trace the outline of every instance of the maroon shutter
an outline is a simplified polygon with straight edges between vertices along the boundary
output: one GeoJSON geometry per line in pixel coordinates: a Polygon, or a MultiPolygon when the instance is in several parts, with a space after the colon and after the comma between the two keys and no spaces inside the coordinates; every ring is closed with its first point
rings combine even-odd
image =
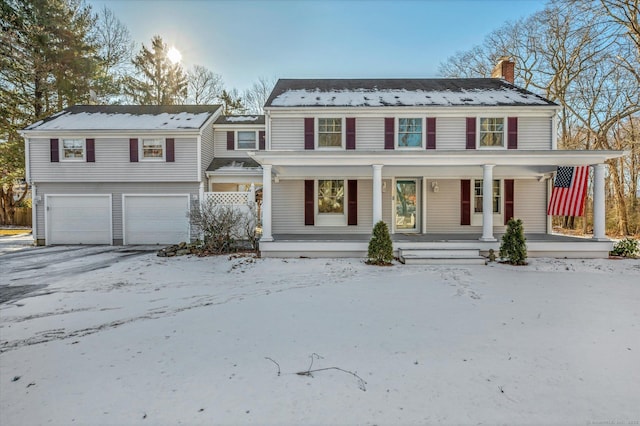
{"type": "Polygon", "coordinates": [[[357,186],[358,180],[348,180],[348,225],[358,225],[357,218],[358,213],[357,210],[357,190],[358,184],[357,186]]]}
{"type": "Polygon", "coordinates": [[[470,180],[461,180],[461,220],[460,225],[470,225],[471,219],[471,195],[470,180]]]}
{"type": "Polygon", "coordinates": [[[266,135],[265,131],[259,131],[259,150],[265,150],[266,148],[266,135]]]}
{"type": "Polygon", "coordinates": [[[385,126],[385,134],[384,139],[385,149],[393,150],[395,145],[395,135],[394,126],[395,118],[384,118],[385,126]]]}
{"type": "Polygon", "coordinates": [[[233,131],[227,131],[227,150],[231,151],[235,149],[235,132],[233,131]]]}
{"type": "Polygon", "coordinates": [[[518,141],[518,117],[508,117],[508,149],[517,149],[518,141]]]}
{"type": "Polygon", "coordinates": [[[95,139],[86,139],[86,162],[95,162],[95,139]]]}
{"type": "Polygon", "coordinates": [[[166,141],[166,154],[165,156],[166,162],[175,162],[175,140],[172,138],[167,138],[166,141]]]}
{"type": "Polygon", "coordinates": [[[305,185],[304,192],[305,200],[304,202],[305,206],[304,210],[305,220],[305,225],[314,225],[314,180],[304,180],[304,187],[305,185]]]}
{"type": "Polygon", "coordinates": [[[476,117],[467,117],[466,120],[466,149],[476,149],[476,117]]]}
{"type": "Polygon", "coordinates": [[[315,145],[314,136],[314,118],[304,118],[304,144],[305,150],[313,150],[315,145]]]}
{"type": "Polygon", "coordinates": [[[436,117],[426,117],[427,128],[427,132],[426,149],[436,149],[436,117]]]}
{"type": "Polygon", "coordinates": [[[356,150],[356,123],[355,118],[346,118],[346,150],[356,150]]]}
{"type": "Polygon", "coordinates": [[[131,138],[129,142],[130,146],[129,145],[130,151],[130,162],[138,162],[138,139],[134,138],[131,138]]]}
{"type": "Polygon", "coordinates": [[[59,140],[57,139],[50,139],[50,158],[51,162],[59,162],[59,140]]]}
{"type": "Polygon", "coordinates": [[[504,182],[505,195],[504,208],[504,224],[506,225],[510,219],[514,217],[514,179],[505,179],[504,182]]]}

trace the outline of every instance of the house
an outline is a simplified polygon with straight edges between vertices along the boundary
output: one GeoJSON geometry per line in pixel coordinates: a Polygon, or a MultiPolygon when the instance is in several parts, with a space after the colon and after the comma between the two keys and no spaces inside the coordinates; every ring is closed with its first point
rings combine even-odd
{"type": "Polygon", "coordinates": [[[265,104],[265,115],[223,116],[218,106],[80,106],[69,108],[23,130],[27,151],[27,178],[33,189],[35,238],[39,244],[134,244],[167,243],[193,238],[187,219],[188,208],[203,200],[235,205],[261,202],[262,256],[365,256],[373,225],[383,219],[389,226],[397,255],[405,261],[427,256],[446,258],[498,249],[500,237],[510,217],[523,219],[530,256],[604,257],[612,247],[605,235],[604,198],[605,160],[622,156],[620,151],[558,151],[556,137],[558,105],[513,84],[513,61],[501,60],[492,79],[280,79],[265,104]],[[553,236],[546,211],[557,166],[594,166],[594,239],[553,236]]]}
{"type": "Polygon", "coordinates": [[[26,146],[26,177],[32,188],[34,238],[38,244],[161,244],[190,240],[191,232],[187,215],[193,203],[197,203],[204,191],[206,169],[213,159],[213,124],[222,112],[219,106],[73,106],[22,130],[26,146]]]}

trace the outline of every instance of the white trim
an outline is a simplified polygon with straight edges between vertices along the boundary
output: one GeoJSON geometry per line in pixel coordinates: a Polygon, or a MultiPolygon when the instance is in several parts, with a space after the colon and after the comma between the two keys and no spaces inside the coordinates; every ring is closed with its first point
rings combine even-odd
{"type": "Polygon", "coordinates": [[[342,151],[346,150],[346,117],[341,115],[334,115],[323,114],[314,117],[314,149],[321,151],[342,151]],[[325,147],[319,146],[319,119],[341,119],[341,147],[325,147]]]}
{"type": "MultiPolygon", "coordinates": [[[[32,236],[36,244],[37,242],[37,208],[42,208],[43,203],[37,203],[36,200],[37,193],[37,188],[35,183],[31,183],[31,188],[32,210],[32,236]]],[[[45,218],[46,220],[46,214],[45,218]]],[[[45,212],[46,213],[46,209],[45,212]]]]}
{"type": "Polygon", "coordinates": [[[314,179],[314,226],[348,226],[348,183],[348,179],[343,177],[328,177],[324,178],[318,178],[314,179]],[[319,191],[319,180],[333,180],[342,181],[344,190],[343,193],[343,213],[319,213],[318,199],[319,191]]]}
{"type": "Polygon", "coordinates": [[[422,200],[421,224],[421,234],[427,234],[427,191],[428,193],[427,182],[428,178],[424,176],[422,178],[422,185],[421,192],[422,200]]]}
{"type": "Polygon", "coordinates": [[[270,150],[271,148],[271,116],[269,112],[265,112],[265,150],[270,150]]]}
{"type": "Polygon", "coordinates": [[[394,149],[401,151],[421,151],[426,149],[426,119],[424,112],[421,116],[403,114],[401,115],[396,115],[394,118],[394,149]],[[399,141],[399,119],[421,119],[421,145],[418,147],[402,147],[398,145],[399,141]]]}
{"type": "Polygon", "coordinates": [[[244,130],[240,129],[242,130],[235,130],[234,133],[234,150],[237,151],[254,151],[259,150],[259,130],[244,130]],[[239,133],[241,132],[245,133],[249,133],[253,132],[255,137],[255,143],[254,147],[250,148],[241,148],[238,146],[239,142],[239,133]]]}
{"type": "Polygon", "coordinates": [[[59,162],[67,162],[71,163],[76,162],[86,162],[86,138],[76,137],[67,137],[59,139],[58,149],[59,153],[59,162]],[[66,158],[64,154],[65,150],[64,143],[66,141],[75,141],[77,140],[82,142],[82,158],[73,157],[75,158],[66,158]]]}
{"type": "MultiPolygon", "coordinates": [[[[147,136],[148,137],[140,137],[138,140],[138,162],[166,162],[166,138],[155,137],[151,137],[147,136]],[[145,158],[143,154],[144,154],[144,140],[160,140],[162,143],[162,158],[154,157],[145,158]]],[[[175,140],[174,142],[174,150],[175,148],[175,140]]]]}
{"type": "Polygon", "coordinates": [[[109,197],[109,220],[110,218],[109,230],[110,240],[109,245],[113,245],[113,203],[112,194],[45,194],[44,203],[44,210],[45,232],[45,245],[50,245],[50,231],[48,215],[49,217],[49,203],[48,201],[50,197],[109,197]]]}
{"type": "MultiPolygon", "coordinates": [[[[397,181],[414,181],[416,186],[416,197],[419,197],[422,190],[420,183],[422,179],[419,177],[393,177],[392,180],[392,233],[394,234],[399,232],[417,234],[421,233],[422,223],[419,227],[417,222],[422,215],[422,212],[417,211],[414,215],[414,219],[416,222],[414,229],[397,229],[397,224],[396,220],[397,212],[396,200],[397,194],[397,181]]],[[[421,209],[422,200],[416,200],[416,209],[421,209]]]]}
{"type": "MultiPolygon", "coordinates": [[[[186,197],[187,203],[187,212],[191,211],[191,206],[190,202],[191,198],[191,194],[187,193],[158,194],[151,194],[147,193],[143,194],[135,193],[122,193],[122,229],[123,245],[127,245],[126,238],[126,197],[182,197],[182,196],[186,197]]],[[[187,236],[190,240],[191,236],[191,229],[190,222],[191,221],[187,220],[187,236]]]]}
{"type": "Polygon", "coordinates": [[[101,138],[120,138],[124,137],[128,138],[157,137],[181,138],[194,137],[201,133],[199,129],[187,130],[182,131],[173,129],[161,130],[143,130],[139,129],[135,130],[104,130],[97,129],[93,130],[41,130],[43,131],[32,130],[19,132],[20,136],[35,138],[57,138],[70,137],[101,138]]]}
{"type": "Polygon", "coordinates": [[[558,115],[554,114],[552,118],[551,141],[552,145],[551,146],[552,151],[557,149],[558,133],[558,115]]]}
{"type": "MultiPolygon", "coordinates": [[[[197,148],[197,176],[196,180],[202,182],[203,177],[202,172],[202,140],[201,142],[202,136],[198,135],[196,140],[197,148]]],[[[175,140],[174,142],[174,160],[175,158],[175,140]]]]}
{"type": "MultiPolygon", "coordinates": [[[[471,220],[471,226],[483,226],[483,220],[484,212],[476,213],[475,210],[475,181],[483,181],[482,177],[478,178],[471,178],[471,204],[470,208],[471,220]]],[[[499,206],[499,212],[497,213],[493,212],[493,224],[504,225],[504,200],[505,202],[504,193],[504,178],[496,179],[495,177],[492,181],[499,181],[500,199],[499,206]]],[[[491,204],[493,207],[493,194],[491,194],[492,200],[491,204]]],[[[483,192],[483,202],[484,200],[484,190],[483,192]]],[[[493,182],[492,187],[493,189],[493,182]]]]}
{"type": "Polygon", "coordinates": [[[476,150],[504,150],[508,149],[508,117],[500,115],[490,114],[484,114],[476,116],[476,150]],[[503,142],[502,146],[480,146],[481,134],[481,119],[487,119],[489,118],[499,118],[503,119],[503,125],[502,138],[503,142]]]}
{"type": "Polygon", "coordinates": [[[26,137],[24,138],[25,146],[25,179],[27,183],[30,183],[31,179],[30,155],[30,138],[26,137]]]}

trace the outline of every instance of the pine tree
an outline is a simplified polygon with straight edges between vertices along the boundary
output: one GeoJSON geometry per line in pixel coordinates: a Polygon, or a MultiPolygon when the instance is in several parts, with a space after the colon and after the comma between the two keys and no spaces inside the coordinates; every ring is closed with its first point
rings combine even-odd
{"type": "Polygon", "coordinates": [[[133,64],[141,77],[129,76],[125,82],[125,91],[131,98],[134,103],[146,105],[175,105],[183,102],[187,95],[187,77],[180,63],[172,63],[167,55],[169,49],[160,36],[156,35],[152,39],[151,50],[143,45],[141,50],[133,60],[133,64]]]}
{"type": "Polygon", "coordinates": [[[501,258],[506,258],[510,264],[517,265],[525,265],[527,256],[526,239],[524,235],[522,220],[511,218],[508,222],[506,231],[502,238],[499,254],[501,258]]]}
{"type": "Polygon", "coordinates": [[[373,228],[372,236],[369,242],[368,249],[368,259],[367,264],[384,265],[390,264],[393,259],[393,247],[388,227],[384,221],[379,221],[373,228]]]}
{"type": "Polygon", "coordinates": [[[238,94],[236,88],[229,91],[223,90],[220,96],[223,106],[223,111],[224,115],[243,114],[246,112],[246,109],[239,94],[238,94]]]}

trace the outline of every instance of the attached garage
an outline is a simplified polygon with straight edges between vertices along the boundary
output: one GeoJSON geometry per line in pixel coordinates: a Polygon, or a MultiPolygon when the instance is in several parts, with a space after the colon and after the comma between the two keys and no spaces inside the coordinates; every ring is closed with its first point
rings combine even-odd
{"type": "Polygon", "coordinates": [[[123,194],[123,241],[124,245],[139,244],[173,244],[183,241],[189,241],[190,235],[188,215],[190,203],[190,194],[155,195],[123,194]]]}
{"type": "Polygon", "coordinates": [[[56,244],[112,244],[112,200],[111,195],[98,194],[94,195],[45,195],[45,219],[46,239],[47,245],[56,244]]]}

